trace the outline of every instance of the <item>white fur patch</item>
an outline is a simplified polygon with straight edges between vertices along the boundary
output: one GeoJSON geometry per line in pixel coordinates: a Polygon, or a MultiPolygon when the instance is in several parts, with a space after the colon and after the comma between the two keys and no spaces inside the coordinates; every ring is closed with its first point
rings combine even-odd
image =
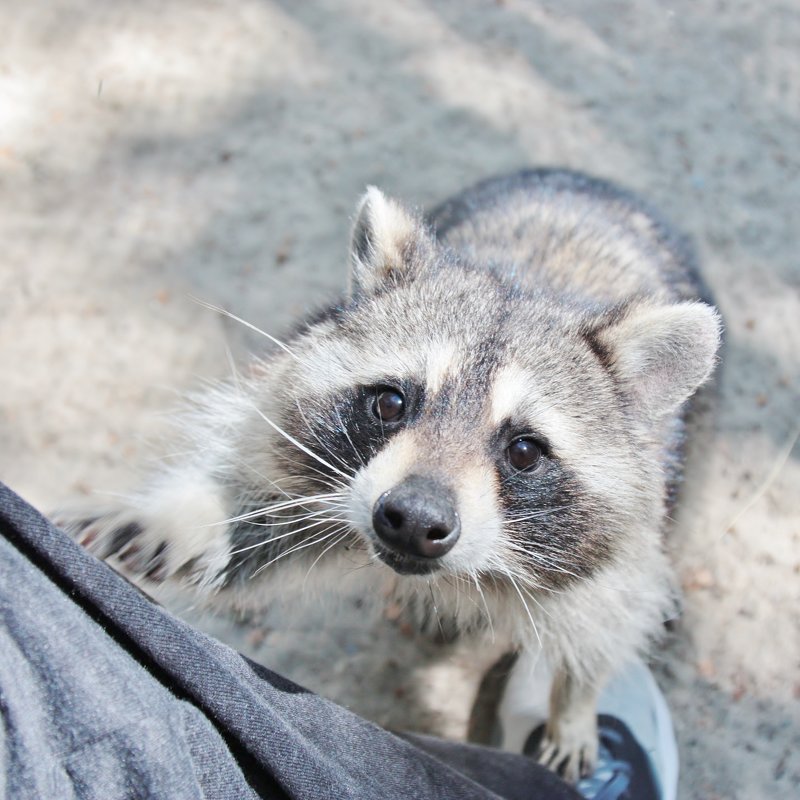
{"type": "Polygon", "coordinates": [[[490,411],[492,424],[497,427],[505,420],[518,414],[520,408],[524,406],[530,399],[529,385],[532,381],[531,376],[515,365],[507,365],[498,371],[491,389],[490,400],[490,411]]]}
{"type": "Polygon", "coordinates": [[[434,394],[441,389],[448,375],[452,374],[457,370],[460,358],[459,349],[453,341],[444,341],[430,346],[426,354],[425,370],[426,386],[428,392],[434,394]]]}
{"type": "Polygon", "coordinates": [[[502,530],[502,514],[497,502],[498,496],[497,478],[493,470],[487,466],[478,465],[461,470],[456,484],[457,508],[461,522],[461,536],[451,551],[443,557],[443,565],[447,568],[459,573],[478,571],[488,566],[497,551],[502,530]]]}

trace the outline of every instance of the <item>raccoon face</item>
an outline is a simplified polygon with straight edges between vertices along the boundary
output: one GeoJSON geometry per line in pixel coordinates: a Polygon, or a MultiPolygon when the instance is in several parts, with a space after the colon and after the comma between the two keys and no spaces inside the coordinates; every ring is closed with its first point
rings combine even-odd
{"type": "Polygon", "coordinates": [[[657,455],[662,425],[711,370],[718,334],[718,321],[712,309],[698,303],[602,310],[522,289],[499,273],[466,265],[439,245],[424,225],[372,188],[357,213],[352,246],[352,286],[346,303],[310,324],[294,343],[299,362],[286,380],[292,388],[281,416],[306,453],[290,453],[307,467],[311,490],[333,482],[346,485],[346,518],[375,558],[404,576],[444,572],[474,579],[490,575],[523,579],[532,588],[554,588],[588,575],[629,545],[632,537],[653,533],[662,515],[663,480],[657,455]]]}

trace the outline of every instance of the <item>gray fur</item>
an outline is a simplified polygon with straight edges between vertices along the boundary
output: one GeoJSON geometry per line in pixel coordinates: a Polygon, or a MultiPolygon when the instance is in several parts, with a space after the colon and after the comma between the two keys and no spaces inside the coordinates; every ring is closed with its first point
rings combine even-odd
{"type": "Polygon", "coordinates": [[[433,576],[403,575],[395,593],[430,619],[429,597],[435,597],[438,616],[456,630],[473,632],[490,627],[518,647],[540,648],[557,675],[542,759],[573,778],[590,768],[596,751],[593,698],[607,676],[645,646],[671,608],[670,574],[661,545],[667,497],[679,460],[682,405],[713,369],[720,324],[716,312],[698,300],[702,293],[687,244],[633,196],[603,182],[565,171],[539,170],[488,181],[443,204],[424,221],[372,188],[361,202],[354,223],[349,291],[337,304],[304,322],[282,348],[254,364],[251,377],[198,398],[183,424],[188,440],[203,443],[195,459],[174,465],[126,507],[60,516],[62,522],[102,556],[117,555],[129,571],[158,578],[181,574],[206,591],[211,602],[257,605],[307,582],[339,584],[350,574],[373,586],[390,574],[370,522],[375,498],[410,475],[432,477],[453,492],[462,535],[433,576]],[[382,424],[371,411],[377,393],[386,385],[403,393],[406,404],[401,424],[382,424]],[[533,472],[514,472],[506,448],[520,435],[536,442],[543,455],[533,472]],[[474,602],[458,604],[451,582],[436,577],[452,575],[474,602]]]}

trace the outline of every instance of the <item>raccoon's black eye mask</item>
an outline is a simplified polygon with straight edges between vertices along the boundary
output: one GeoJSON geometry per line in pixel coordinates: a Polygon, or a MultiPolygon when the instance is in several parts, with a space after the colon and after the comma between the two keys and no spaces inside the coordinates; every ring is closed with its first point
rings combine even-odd
{"type": "MultiPolygon", "coordinates": [[[[338,398],[314,409],[310,403],[300,415],[297,426],[307,447],[315,451],[319,449],[322,457],[333,452],[337,454],[337,460],[355,471],[377,452],[393,435],[416,422],[426,403],[424,388],[410,381],[391,380],[384,383],[355,387],[338,398]]],[[[508,419],[498,428],[490,445],[499,474],[507,481],[515,477],[528,484],[532,478],[540,479],[551,471],[552,456],[548,442],[519,420],[508,419]]],[[[518,480],[512,480],[513,485],[518,487],[518,480]]],[[[296,460],[298,455],[293,452],[292,457],[296,460]]],[[[429,409],[434,415],[436,409],[429,409]]]]}

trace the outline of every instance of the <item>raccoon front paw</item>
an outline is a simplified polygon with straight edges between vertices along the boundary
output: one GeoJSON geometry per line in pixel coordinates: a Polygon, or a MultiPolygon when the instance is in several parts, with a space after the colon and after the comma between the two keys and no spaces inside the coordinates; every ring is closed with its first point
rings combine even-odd
{"type": "Polygon", "coordinates": [[[573,784],[593,773],[598,758],[598,738],[595,726],[562,725],[554,732],[549,725],[538,748],[537,759],[539,763],[562,776],[566,781],[573,784]]]}
{"type": "Polygon", "coordinates": [[[194,582],[207,581],[223,569],[229,558],[227,537],[217,529],[199,529],[188,531],[167,527],[166,523],[133,508],[114,508],[88,514],[79,512],[60,512],[54,515],[53,522],[89,551],[101,559],[110,559],[112,564],[123,572],[155,582],[161,582],[175,575],[187,576],[194,582]]]}

